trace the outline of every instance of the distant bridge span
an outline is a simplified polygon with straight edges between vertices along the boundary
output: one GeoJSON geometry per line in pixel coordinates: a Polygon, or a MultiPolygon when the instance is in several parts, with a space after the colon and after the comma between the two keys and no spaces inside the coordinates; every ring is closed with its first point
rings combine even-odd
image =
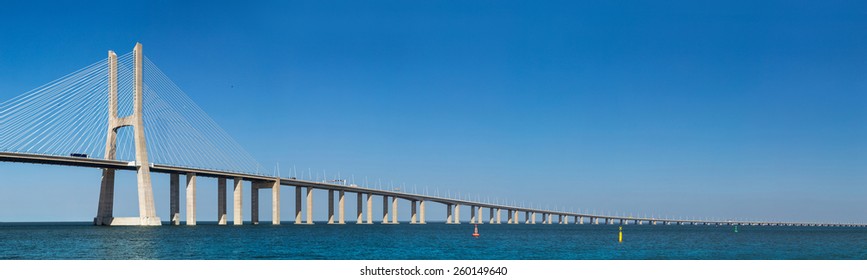
{"type": "MultiPolygon", "coordinates": [[[[345,198],[345,193],[356,193],[358,198],[356,224],[370,224],[374,221],[368,216],[366,222],[363,214],[372,210],[372,196],[382,196],[384,216],[381,222],[387,224],[396,223],[397,204],[396,199],[411,201],[413,210],[410,223],[426,224],[425,210],[420,210],[417,205],[424,209],[425,202],[435,202],[447,206],[448,217],[446,223],[453,224],[460,224],[460,206],[471,207],[471,223],[484,223],[482,208],[489,209],[488,223],[501,224],[502,210],[511,214],[506,215],[507,224],[536,224],[536,215],[542,215],[542,224],[553,224],[555,216],[558,224],[599,224],[698,225],[726,225],[855,227],[866,227],[862,224],[748,221],[675,219],[661,218],[642,218],[614,215],[602,215],[562,211],[555,211],[465,200],[363,187],[286,178],[271,177],[262,175],[155,164],[151,164],[151,172],[198,177],[216,178],[220,180],[235,179],[252,182],[251,198],[259,199],[253,192],[262,189],[270,189],[277,194],[276,200],[272,197],[272,211],[279,211],[279,190],[273,191],[274,183],[279,182],[280,186],[296,187],[296,195],[301,195],[303,187],[307,189],[307,194],[295,198],[297,203],[305,196],[308,204],[307,218],[302,220],[300,202],[296,204],[296,224],[312,224],[312,189],[329,191],[329,224],[345,224],[345,211],[341,211],[345,198]],[[338,192],[338,214],[334,212],[334,192],[338,192]],[[525,213],[523,222],[518,217],[521,212],[525,213]],[[390,210],[393,216],[388,217],[390,210]],[[390,203],[387,198],[393,198],[390,203]],[[365,210],[365,198],[367,206],[365,210]]],[[[4,152],[0,152],[0,161],[11,162],[41,164],[135,171],[136,167],[135,162],[89,158],[4,152]]],[[[251,208],[252,223],[258,224],[257,208],[251,208]]],[[[236,214],[240,215],[242,210],[240,201],[234,201],[236,214]]],[[[187,223],[195,223],[195,217],[187,215],[187,223]]],[[[271,223],[280,225],[279,213],[271,223]]],[[[225,209],[218,209],[220,216],[226,215],[225,209]]],[[[195,197],[186,200],[195,206],[195,197]]],[[[238,219],[233,222],[238,225],[244,223],[238,219]]],[[[259,201],[253,200],[251,204],[258,206],[259,201]]],[[[188,187],[195,188],[195,183],[192,179],[193,185],[188,187]]],[[[225,224],[225,218],[220,223],[225,224]]]]}

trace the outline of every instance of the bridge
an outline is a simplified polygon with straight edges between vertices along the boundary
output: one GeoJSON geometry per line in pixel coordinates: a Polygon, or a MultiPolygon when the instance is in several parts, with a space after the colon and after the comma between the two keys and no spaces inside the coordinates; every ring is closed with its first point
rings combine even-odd
{"type": "Polygon", "coordinates": [[[261,166],[148,59],[144,56],[142,44],[136,44],[132,52],[120,56],[109,50],[107,58],[0,104],[0,161],[102,169],[99,200],[93,224],[108,226],[160,226],[163,222],[156,212],[150,173],[169,173],[170,197],[169,224],[180,225],[180,175],[185,177],[186,212],[185,225],[196,225],[196,190],[198,177],[216,178],[218,197],[218,225],[227,225],[227,182],[232,179],[233,224],[242,225],[244,183],[249,182],[251,224],[259,224],[259,193],[261,189],[271,190],[272,225],[280,225],[280,192],[283,187],[295,188],[294,224],[313,224],[313,190],[323,190],[328,192],[327,224],[346,224],[345,201],[347,193],[356,195],[355,224],[373,224],[373,198],[381,197],[383,215],[380,222],[386,224],[398,224],[398,204],[401,199],[411,204],[410,224],[425,224],[427,205],[436,203],[446,211],[446,224],[461,224],[461,208],[469,207],[470,223],[485,224],[483,209],[487,209],[487,224],[535,224],[539,215],[541,224],[557,224],[719,225],[861,227],[866,224],[735,220],[686,219],[652,217],[638,217],[555,210],[407,192],[347,184],[345,180],[317,181],[263,174],[261,166]],[[117,170],[137,172],[139,217],[113,217],[115,174],[117,170]],[[306,209],[302,209],[302,200],[306,200],[306,209]]]}

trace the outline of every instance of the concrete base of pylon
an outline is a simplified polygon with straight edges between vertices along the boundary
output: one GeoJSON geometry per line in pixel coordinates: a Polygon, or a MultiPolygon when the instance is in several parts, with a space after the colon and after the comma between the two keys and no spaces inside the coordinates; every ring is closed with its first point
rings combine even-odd
{"type": "Polygon", "coordinates": [[[94,219],[94,224],[100,226],[162,226],[161,221],[159,217],[98,217],[94,219]]]}

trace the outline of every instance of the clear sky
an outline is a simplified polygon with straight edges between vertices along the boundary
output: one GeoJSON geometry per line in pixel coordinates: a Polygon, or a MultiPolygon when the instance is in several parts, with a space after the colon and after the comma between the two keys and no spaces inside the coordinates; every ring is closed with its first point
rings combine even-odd
{"type": "MultiPolygon", "coordinates": [[[[277,1],[253,6],[242,1],[166,1],[159,3],[112,1],[88,4],[29,1],[25,3],[4,3],[0,13],[0,100],[6,100],[105,57],[108,49],[126,54],[136,42],[143,42],[145,54],[262,164],[271,169],[279,162],[284,176],[292,166],[345,177],[354,173],[357,183],[365,177],[435,191],[522,201],[545,207],[656,215],[823,221],[867,221],[867,5],[862,1],[548,1],[344,1],[277,1]]],[[[96,214],[99,170],[0,162],[0,221],[90,220],[96,214]]],[[[127,172],[119,178],[116,216],[137,215],[133,175],[127,172]]],[[[200,180],[198,220],[213,220],[217,214],[214,180],[200,180]]],[[[168,220],[168,178],[163,175],[153,177],[159,216],[168,220]]],[[[283,190],[283,220],[291,219],[294,190],[283,190]]],[[[431,204],[428,219],[442,219],[445,207],[431,204]]],[[[316,204],[324,206],[325,192],[316,192],[316,204]]],[[[270,193],[262,192],[263,209],[270,205],[270,193]]],[[[317,206],[316,219],[324,219],[325,208],[317,206]]],[[[270,211],[262,211],[262,220],[270,220],[270,211]]],[[[408,219],[409,210],[401,210],[401,219],[408,219]]],[[[354,209],[354,194],[347,208],[354,209]]]]}

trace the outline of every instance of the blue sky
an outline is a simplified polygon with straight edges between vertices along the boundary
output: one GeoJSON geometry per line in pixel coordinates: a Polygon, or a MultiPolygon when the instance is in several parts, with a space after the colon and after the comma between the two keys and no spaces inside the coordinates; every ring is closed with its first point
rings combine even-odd
{"type": "MultiPolygon", "coordinates": [[[[423,188],[531,202],[545,207],[680,216],[866,222],[867,144],[867,4],[856,1],[805,2],[795,1],[721,1],[717,3],[638,1],[615,2],[589,1],[367,1],[282,2],[248,6],[240,2],[118,3],[13,3],[0,10],[0,97],[3,101],[103,58],[109,48],[123,54],[142,41],[146,55],[261,163],[270,168],[279,162],[285,175],[289,167],[368,178],[423,188]]],[[[95,213],[99,182],[99,170],[0,163],[0,221],[90,220],[95,213]]],[[[119,177],[117,215],[137,215],[133,174],[119,177]]],[[[199,220],[212,220],[216,210],[214,182],[202,179],[199,194],[199,220]]],[[[168,219],[167,177],[154,178],[159,215],[168,219]]],[[[290,220],[294,191],[283,190],[283,217],[290,220]]],[[[435,204],[428,212],[432,220],[442,218],[445,208],[435,204]]],[[[325,192],[316,194],[317,204],[324,205],[325,192]]],[[[325,207],[319,207],[315,216],[324,219],[325,207]]]]}

